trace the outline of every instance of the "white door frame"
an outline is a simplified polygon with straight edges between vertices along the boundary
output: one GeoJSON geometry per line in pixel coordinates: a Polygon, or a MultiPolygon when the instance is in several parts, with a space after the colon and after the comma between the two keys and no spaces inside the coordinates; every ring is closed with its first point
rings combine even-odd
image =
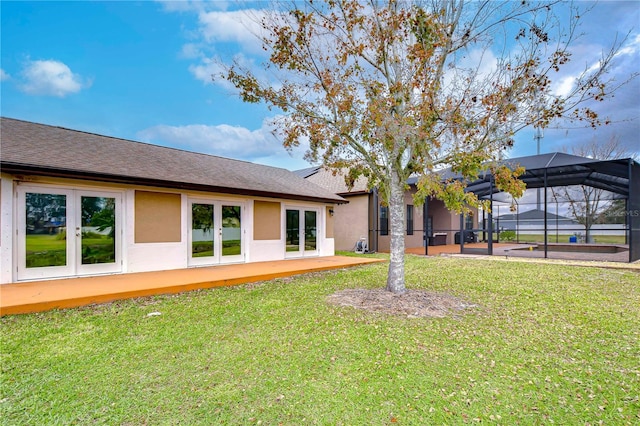
{"type": "Polygon", "coordinates": [[[245,240],[246,232],[245,202],[241,201],[218,199],[211,199],[191,197],[188,200],[188,226],[188,236],[187,240],[188,260],[188,266],[211,266],[221,264],[245,262],[246,242],[245,240]],[[193,237],[193,204],[201,204],[213,206],[213,225],[211,230],[213,234],[213,256],[192,257],[193,237]],[[223,242],[226,232],[222,219],[222,211],[223,207],[227,206],[240,207],[240,227],[239,231],[240,247],[240,253],[236,255],[224,255],[223,242]]]}
{"type": "Polygon", "coordinates": [[[285,254],[285,258],[310,257],[319,255],[320,235],[321,210],[319,207],[315,207],[295,205],[285,205],[282,230],[284,230],[285,254]],[[295,251],[287,251],[287,210],[297,210],[299,213],[299,222],[298,227],[299,245],[298,243],[299,250],[295,251]],[[307,247],[305,237],[306,226],[305,221],[306,217],[305,212],[314,212],[316,217],[315,230],[315,250],[307,250],[306,247],[307,247]]]}
{"type": "Polygon", "coordinates": [[[122,272],[122,249],[123,245],[122,220],[122,208],[123,192],[85,189],[76,189],[44,185],[31,184],[17,186],[16,215],[17,281],[28,280],[55,278],[108,273],[122,272]],[[65,218],[65,239],[66,243],[65,254],[65,265],[56,266],[26,267],[26,229],[27,225],[26,206],[26,193],[35,193],[57,195],[62,195],[66,197],[65,218]],[[91,196],[111,198],[115,198],[115,259],[114,263],[82,264],[82,234],[81,225],[82,221],[81,200],[82,196],[91,196]]]}
{"type": "Polygon", "coordinates": [[[75,223],[76,249],[76,263],[77,267],[76,274],[81,275],[101,274],[110,273],[117,273],[122,271],[122,216],[122,204],[123,194],[120,192],[102,191],[82,190],[76,190],[75,202],[77,203],[75,223]],[[83,196],[110,198],[115,198],[115,229],[114,233],[115,237],[115,261],[111,263],[106,263],[84,264],[82,262],[82,215],[81,200],[83,196]]]}

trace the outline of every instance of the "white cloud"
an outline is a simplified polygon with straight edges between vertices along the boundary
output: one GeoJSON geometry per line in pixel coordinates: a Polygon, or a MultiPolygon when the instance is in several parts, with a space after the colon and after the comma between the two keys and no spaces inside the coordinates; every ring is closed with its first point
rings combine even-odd
{"type": "Polygon", "coordinates": [[[206,2],[199,0],[157,0],[157,2],[161,4],[164,10],[168,12],[181,12],[202,11],[214,7],[223,10],[228,7],[228,3],[224,1],[214,1],[206,2]]]}
{"type": "Polygon", "coordinates": [[[0,81],[10,80],[9,79],[11,78],[9,74],[7,73],[2,69],[0,69],[0,81]]]}
{"type": "Polygon", "coordinates": [[[224,124],[212,126],[196,124],[181,126],[158,125],[138,132],[137,137],[143,141],[168,146],[225,157],[250,161],[261,158],[287,154],[280,141],[272,134],[273,126],[264,121],[262,127],[256,130],[250,130],[244,127],[232,126],[224,124]]]}
{"type": "Polygon", "coordinates": [[[578,77],[572,76],[565,76],[567,77],[560,78],[554,86],[553,93],[556,96],[565,97],[569,95],[573,89],[576,81],[578,77]]]}
{"type": "Polygon", "coordinates": [[[632,55],[636,53],[640,50],[640,34],[638,34],[633,37],[631,37],[630,41],[623,46],[617,53],[616,56],[627,55],[632,55]]]}
{"type": "MultiPolygon", "coordinates": [[[[237,91],[231,82],[218,76],[227,74],[224,64],[222,66],[223,60],[218,57],[209,58],[202,57],[199,64],[193,64],[189,66],[189,71],[193,74],[196,79],[201,81],[206,84],[214,84],[224,89],[235,93],[237,91]],[[216,76],[215,81],[211,76],[216,76]]],[[[263,69],[256,67],[254,61],[242,54],[239,54],[234,57],[234,62],[242,67],[254,70],[255,75],[260,78],[266,78],[266,73],[263,69]]],[[[278,82],[273,82],[274,87],[278,87],[278,82]]]]}
{"type": "MultiPolygon", "coordinates": [[[[213,84],[211,74],[219,74],[222,70],[221,63],[229,63],[233,60],[248,65],[253,69],[256,65],[247,57],[261,56],[265,54],[258,36],[263,30],[260,22],[267,12],[259,9],[246,9],[227,11],[228,4],[222,2],[170,1],[159,1],[166,12],[188,12],[197,14],[197,24],[193,30],[184,29],[184,35],[189,41],[183,45],[178,55],[181,58],[194,61],[189,67],[189,71],[193,74],[196,79],[208,84],[213,84]]],[[[233,89],[229,83],[217,80],[215,83],[226,89],[233,89]]]]}
{"type": "MultiPolygon", "coordinates": [[[[212,75],[218,75],[224,72],[223,68],[217,60],[213,59],[206,58],[202,58],[201,63],[197,65],[193,65],[189,66],[189,70],[194,76],[198,80],[200,80],[206,84],[213,84],[212,75]]],[[[228,88],[234,87],[225,80],[221,80],[219,83],[228,88]]]]}
{"type": "MultiPolygon", "coordinates": [[[[601,65],[601,59],[603,52],[607,52],[610,46],[604,46],[600,44],[592,43],[590,44],[583,44],[570,47],[570,49],[573,59],[568,65],[562,68],[560,75],[556,80],[552,86],[552,94],[559,96],[566,96],[573,90],[578,78],[584,73],[589,74],[597,71],[601,65]]],[[[637,58],[640,51],[640,35],[635,35],[630,37],[618,50],[613,57],[608,74],[610,76],[616,76],[618,80],[624,80],[633,73],[637,71],[637,58]]]]}
{"type": "Polygon", "coordinates": [[[491,50],[479,48],[474,48],[467,51],[463,56],[456,58],[455,67],[445,70],[443,85],[446,89],[455,92],[459,90],[458,84],[466,81],[470,72],[475,73],[474,81],[482,82],[495,73],[498,67],[498,59],[491,50]]]}
{"type": "Polygon", "coordinates": [[[240,51],[245,51],[257,53],[262,51],[261,44],[257,37],[262,31],[260,21],[264,15],[264,11],[249,9],[234,11],[220,11],[200,12],[199,17],[200,33],[203,39],[206,43],[229,42],[234,42],[240,44],[240,51]]]}
{"type": "Polygon", "coordinates": [[[183,45],[180,54],[181,57],[187,59],[194,59],[198,58],[202,56],[201,47],[194,43],[188,43],[183,45]]]}
{"type": "Polygon", "coordinates": [[[197,28],[193,31],[186,31],[185,34],[191,41],[183,45],[179,56],[186,59],[201,59],[203,63],[199,65],[192,65],[189,69],[199,79],[210,83],[210,73],[205,69],[213,64],[207,57],[223,57],[227,60],[241,53],[252,55],[263,55],[262,44],[256,35],[262,31],[260,20],[264,15],[263,11],[248,9],[236,11],[214,11],[198,10],[198,21],[197,28]],[[198,72],[204,70],[204,74],[198,72]]]}
{"type": "Polygon", "coordinates": [[[27,63],[22,71],[23,82],[20,87],[25,92],[32,95],[42,95],[64,97],[69,94],[76,93],[83,89],[91,85],[91,81],[83,81],[82,77],[73,73],[67,65],[61,62],[53,60],[35,60],[27,63]]]}

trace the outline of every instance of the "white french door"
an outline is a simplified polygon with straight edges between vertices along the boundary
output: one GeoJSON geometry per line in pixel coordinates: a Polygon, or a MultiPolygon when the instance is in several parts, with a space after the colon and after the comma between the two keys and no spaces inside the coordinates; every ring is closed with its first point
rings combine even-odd
{"type": "Polygon", "coordinates": [[[244,262],[244,252],[245,248],[244,239],[245,230],[243,224],[244,205],[240,203],[223,201],[199,200],[193,199],[189,201],[189,216],[190,230],[188,240],[188,246],[189,254],[188,258],[189,266],[200,266],[244,262]]]}
{"type": "Polygon", "coordinates": [[[122,268],[121,255],[121,208],[122,196],[121,192],[78,190],[40,186],[19,186],[17,194],[18,280],[54,278],[59,277],[121,272],[122,268]]]}
{"type": "Polygon", "coordinates": [[[307,208],[287,207],[285,214],[285,257],[295,257],[316,256],[319,254],[318,243],[318,227],[319,209],[307,208]]]}

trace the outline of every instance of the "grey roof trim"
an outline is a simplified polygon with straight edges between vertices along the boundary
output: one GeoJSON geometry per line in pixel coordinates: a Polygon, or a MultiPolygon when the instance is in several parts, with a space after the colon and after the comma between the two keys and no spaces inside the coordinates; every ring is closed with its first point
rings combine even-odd
{"type": "Polygon", "coordinates": [[[371,193],[373,191],[369,190],[358,190],[360,191],[344,192],[337,193],[342,197],[346,197],[360,195],[366,195],[371,193]]]}
{"type": "Polygon", "coordinates": [[[332,199],[324,199],[299,195],[284,194],[264,191],[248,190],[216,186],[193,184],[185,182],[178,182],[139,178],[131,178],[115,175],[93,173],[79,172],[72,170],[37,168],[20,165],[15,165],[8,163],[1,163],[2,172],[19,175],[24,174],[50,177],[65,178],[83,180],[89,179],[98,182],[103,182],[155,187],[170,189],[198,191],[243,196],[252,196],[270,198],[279,198],[291,200],[319,202],[333,204],[343,204],[349,202],[345,200],[339,201],[332,199]]]}

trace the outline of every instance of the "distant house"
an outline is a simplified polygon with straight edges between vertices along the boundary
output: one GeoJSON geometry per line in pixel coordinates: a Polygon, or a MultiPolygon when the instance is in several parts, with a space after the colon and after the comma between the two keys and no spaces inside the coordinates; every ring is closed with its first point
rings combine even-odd
{"type": "Polygon", "coordinates": [[[0,253],[0,283],[49,278],[164,270],[242,262],[252,262],[312,256],[329,256],[334,254],[334,221],[331,212],[346,200],[287,170],[219,157],[7,118],[0,118],[0,253]]]}
{"type": "MultiPolygon", "coordinates": [[[[543,230],[544,224],[545,212],[542,210],[535,209],[520,213],[499,215],[496,219],[496,225],[502,230],[515,230],[519,228],[530,227],[538,227],[543,230]]],[[[579,225],[579,223],[573,219],[547,212],[546,216],[548,226],[579,225]]]]}
{"type": "MultiPolygon", "coordinates": [[[[346,204],[336,205],[334,209],[334,237],[336,250],[353,250],[357,242],[363,239],[367,242],[369,250],[387,252],[390,248],[389,221],[388,208],[382,205],[376,189],[367,189],[367,182],[363,179],[358,180],[352,189],[347,188],[344,177],[320,166],[295,171],[295,173],[309,181],[331,191],[350,202],[346,204]]],[[[448,210],[442,201],[434,199],[428,199],[426,221],[423,207],[414,206],[413,195],[416,191],[415,178],[408,181],[409,188],[405,193],[405,244],[406,248],[422,247],[426,244],[456,244],[455,234],[460,230],[460,216],[448,210]],[[428,237],[425,242],[425,229],[428,237]]],[[[477,215],[465,217],[465,229],[478,228],[478,219],[477,215]]]]}

